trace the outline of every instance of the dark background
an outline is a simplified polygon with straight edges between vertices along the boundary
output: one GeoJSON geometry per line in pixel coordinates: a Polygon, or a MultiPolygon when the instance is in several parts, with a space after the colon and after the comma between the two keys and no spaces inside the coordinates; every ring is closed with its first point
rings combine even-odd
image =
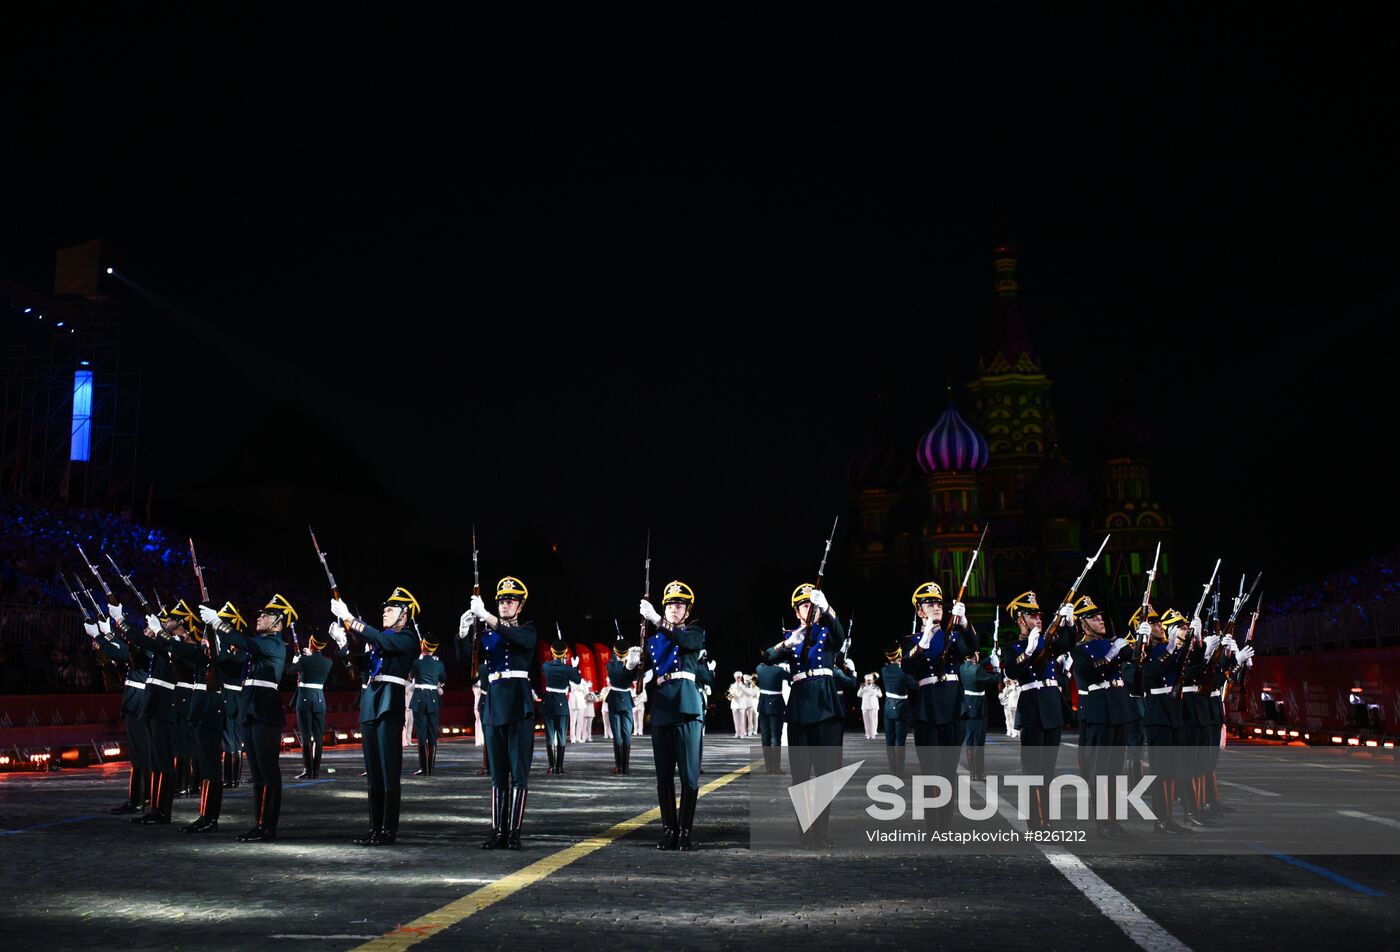
{"type": "MultiPolygon", "coordinates": [[[[990,331],[993,247],[1017,242],[1028,330],[1052,379],[1062,448],[1092,485],[1109,410],[1128,400],[1151,432],[1155,493],[1176,520],[1179,574],[1204,578],[1215,555],[1285,586],[1357,562],[1395,543],[1391,371],[1396,311],[1396,45],[1392,23],[1362,12],[1097,12],[1083,17],[998,6],[980,14],[635,13],[615,7],[487,19],[389,18],[353,3],[317,19],[241,12],[97,10],[5,31],[3,76],[8,192],[0,239],[0,274],[40,289],[51,286],[54,249],[99,236],[122,279],[103,279],[129,318],[123,366],[143,372],[141,506],[152,483],[154,521],[245,555],[279,584],[316,582],[304,524],[313,521],[346,589],[371,607],[397,583],[417,590],[431,628],[449,629],[467,601],[469,525],[478,524],[486,584],[508,571],[526,579],[541,618],[634,618],[646,529],[653,530],[654,588],[677,575],[694,584],[718,643],[738,657],[775,632],[793,584],[811,576],[832,517],[848,508],[845,461],[875,431],[876,395],[909,444],[942,413],[950,383],[961,408],[990,331]]],[[[862,610],[858,587],[833,570],[827,587],[839,611],[862,610]]]]}

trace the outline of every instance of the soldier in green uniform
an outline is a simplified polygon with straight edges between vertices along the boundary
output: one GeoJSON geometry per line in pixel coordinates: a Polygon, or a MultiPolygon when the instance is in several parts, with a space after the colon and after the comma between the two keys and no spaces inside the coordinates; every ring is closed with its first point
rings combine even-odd
{"type": "Polygon", "coordinates": [[[146,681],[148,694],[145,716],[151,741],[152,790],[150,810],[144,815],[131,818],[134,824],[166,824],[170,823],[176,782],[174,768],[176,745],[174,734],[177,725],[175,669],[169,652],[170,638],[182,636],[193,623],[193,613],[182,599],[175,607],[161,617],[147,615],[145,631],[119,622],[118,627],[127,642],[146,651],[151,665],[146,681]]]}
{"type": "MultiPolygon", "coordinates": [[[[488,687],[486,695],[490,724],[488,738],[490,771],[492,780],[492,829],[482,849],[521,849],[521,828],[528,798],[529,774],[533,756],[535,705],[528,673],[538,636],[532,623],[523,622],[521,616],[529,591],[520,579],[508,575],[498,582],[496,590],[496,615],[487,610],[480,596],[472,596],[469,613],[486,627],[476,638],[488,687]]],[[[469,622],[464,614],[461,628],[469,622]]]]}
{"type": "Polygon", "coordinates": [[[541,674],[545,692],[542,698],[543,718],[546,735],[546,746],[548,762],[546,774],[563,774],[564,754],[567,748],[570,722],[568,704],[570,684],[580,684],[582,679],[576,662],[569,659],[569,647],[561,638],[550,645],[551,659],[541,666],[541,674]]]}
{"type": "Polygon", "coordinates": [[[370,807],[371,829],[354,843],[365,846],[393,845],[396,839],[401,802],[402,736],[406,708],[405,697],[408,675],[418,651],[419,638],[415,632],[420,605],[411,592],[401,586],[396,588],[382,605],[382,631],[356,619],[342,600],[332,598],[331,611],[347,630],[358,635],[368,646],[368,683],[362,691],[360,701],[360,721],[370,807]]]}
{"type": "Polygon", "coordinates": [[[689,851],[692,847],[691,833],[699,787],[700,759],[700,722],[703,700],[699,687],[700,653],[705,647],[705,631],[691,619],[696,596],[690,586],[676,579],[662,588],[664,619],[646,598],[638,606],[642,618],[656,628],[645,640],[644,647],[632,646],[624,662],[630,671],[650,670],[654,676],[651,698],[653,751],[663,835],[657,849],[689,851]],[[675,784],[678,773],[681,790],[678,810],[675,784]]]}
{"type": "Polygon", "coordinates": [[[147,703],[146,674],[139,651],[111,629],[113,624],[121,626],[124,619],[121,605],[109,605],[110,624],[100,619],[96,624],[88,623],[83,626],[104,656],[127,667],[122,696],[121,715],[125,727],[130,766],[126,801],[108,812],[119,815],[141,812],[142,804],[150,797],[152,782],[149,729],[143,714],[147,703]]]}
{"type": "MultiPolygon", "coordinates": [[[[319,640],[313,633],[308,640],[308,645],[292,658],[292,666],[298,677],[297,691],[294,699],[298,728],[301,737],[303,769],[296,779],[318,779],[322,752],[326,710],[325,687],[334,665],[333,660],[321,652],[331,642],[319,640]]],[[[343,632],[343,627],[336,621],[330,628],[332,639],[338,630],[343,632]]],[[[348,654],[348,646],[338,648],[337,658],[348,654]]]]}
{"type": "Polygon", "coordinates": [[[635,672],[628,669],[622,660],[630,646],[619,635],[606,669],[607,684],[604,689],[604,700],[612,734],[615,765],[612,774],[623,775],[630,773],[630,755],[633,724],[633,685],[636,679],[635,672]]]}
{"type": "Polygon", "coordinates": [[[886,663],[880,672],[885,698],[884,710],[886,749],[889,772],[896,776],[904,776],[906,768],[906,741],[911,725],[910,697],[917,691],[917,681],[905,672],[902,664],[903,649],[897,641],[885,650],[886,663]]]}
{"type": "Polygon", "coordinates": [[[773,663],[764,660],[757,666],[755,674],[759,696],[758,711],[759,729],[766,773],[781,774],[781,741],[786,708],[782,687],[790,678],[790,664],[785,662],[773,663]]]}
{"type": "Polygon", "coordinates": [[[959,668],[959,675],[963,688],[962,715],[965,727],[964,739],[966,764],[972,781],[986,781],[985,760],[988,712],[986,696],[990,692],[995,694],[1001,681],[1000,674],[993,668],[999,663],[994,652],[989,661],[983,661],[980,650],[976,650],[962,662],[959,668]]]}
{"type": "Polygon", "coordinates": [[[244,680],[241,700],[250,770],[252,774],[256,819],[253,827],[236,838],[244,842],[262,842],[275,840],[280,814],[282,781],[279,758],[284,715],[279,686],[285,668],[287,652],[281,633],[298,615],[284,596],[276,594],[257,616],[254,633],[250,636],[236,628],[211,607],[201,604],[199,614],[207,626],[214,628],[221,640],[243,651],[248,658],[248,675],[244,680]]]}
{"type": "MultiPolygon", "coordinates": [[[[200,790],[200,812],[198,818],[184,828],[184,832],[195,834],[217,830],[222,801],[222,744],[227,715],[218,662],[218,628],[211,627],[206,630],[204,640],[196,638],[186,641],[171,641],[170,651],[191,667],[194,679],[188,721],[193,725],[195,734],[195,774],[200,790]]],[[[217,612],[220,619],[240,630],[246,627],[246,622],[230,601],[217,612]]]]}
{"type": "Polygon", "coordinates": [[[715,682],[714,674],[717,664],[715,660],[708,658],[707,649],[702,649],[699,656],[701,664],[696,673],[701,695],[701,713],[699,719],[699,743],[697,755],[698,773],[703,776],[706,772],[703,768],[703,753],[707,716],[715,682]]]}
{"type": "MultiPolygon", "coordinates": [[[[247,653],[221,639],[219,645],[218,665],[224,701],[225,719],[221,742],[223,766],[223,787],[229,788],[241,785],[244,739],[243,717],[245,713],[245,694],[242,683],[249,674],[250,665],[247,653]]],[[[225,610],[231,606],[226,604],[225,610]]]]}
{"type": "Polygon", "coordinates": [[[410,669],[410,679],[414,686],[410,702],[418,748],[419,768],[414,774],[432,776],[435,771],[435,762],[439,731],[440,698],[445,688],[445,666],[437,656],[438,645],[425,635],[420,643],[421,653],[410,669]]]}

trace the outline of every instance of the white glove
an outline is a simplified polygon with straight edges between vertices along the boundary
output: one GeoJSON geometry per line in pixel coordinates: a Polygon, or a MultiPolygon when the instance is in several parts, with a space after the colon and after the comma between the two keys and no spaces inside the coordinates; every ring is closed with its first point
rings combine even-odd
{"type": "Polygon", "coordinates": [[[660,625],[662,621],[661,617],[653,606],[646,598],[640,600],[639,611],[640,615],[653,625],[660,625]]]}
{"type": "Polygon", "coordinates": [[[707,664],[708,669],[712,672],[716,669],[718,663],[714,660],[710,660],[707,664]]]}
{"type": "Polygon", "coordinates": [[[652,669],[648,669],[644,674],[643,683],[645,684],[651,682],[654,678],[654,672],[652,669]]]}
{"type": "Polygon", "coordinates": [[[919,642],[919,647],[926,652],[930,646],[934,629],[931,621],[925,623],[922,635],[919,642]]]}
{"type": "Polygon", "coordinates": [[[83,626],[84,630],[89,636],[95,640],[99,637],[99,629],[97,624],[90,622],[84,622],[83,626]]]}
{"type": "Polygon", "coordinates": [[[1225,635],[1221,643],[1227,651],[1233,654],[1238,651],[1238,646],[1232,635],[1225,635]]]}
{"type": "Polygon", "coordinates": [[[1174,625],[1168,631],[1168,638],[1172,645],[1174,650],[1180,647],[1188,634],[1188,627],[1180,625],[1174,625]]]}
{"type": "Polygon", "coordinates": [[[124,623],[124,614],[121,606],[118,604],[108,603],[109,616],[119,624],[124,623]]]}
{"type": "Polygon", "coordinates": [[[800,628],[790,633],[784,643],[785,647],[795,648],[801,645],[804,639],[804,631],[800,628]]]}
{"type": "Polygon", "coordinates": [[[784,661],[777,665],[786,672],[791,673],[791,666],[788,662],[784,661]]]}
{"type": "Polygon", "coordinates": [[[819,589],[814,589],[810,594],[810,600],[813,606],[823,613],[829,611],[830,607],[829,603],[823,592],[819,589]]]}
{"type": "Polygon", "coordinates": [[[856,668],[853,659],[847,658],[844,663],[846,670],[852,674],[855,674],[856,668]]]}
{"type": "Polygon", "coordinates": [[[1057,660],[1068,674],[1071,671],[1074,663],[1073,657],[1067,653],[1058,657],[1057,660]]]}
{"type": "Polygon", "coordinates": [[[1201,636],[1202,628],[1202,623],[1201,619],[1197,617],[1192,619],[1190,623],[1190,631],[1193,638],[1198,638],[1201,636]]]}
{"type": "Polygon", "coordinates": [[[1028,635],[1025,654],[1029,655],[1034,653],[1039,646],[1041,633],[1038,626],[1032,629],[1028,635]]]}
{"type": "Polygon", "coordinates": [[[1074,611],[1072,603],[1067,602],[1061,605],[1058,613],[1061,625],[1073,625],[1074,621],[1074,611]]]}
{"type": "Polygon", "coordinates": [[[1251,645],[1247,644],[1237,652],[1237,660],[1239,664],[1247,664],[1253,657],[1256,649],[1251,645]]]}
{"type": "Polygon", "coordinates": [[[340,647],[344,647],[347,642],[347,637],[344,630],[343,625],[338,622],[332,622],[328,627],[328,633],[331,639],[340,647]]]}
{"type": "Polygon", "coordinates": [[[581,660],[579,656],[575,655],[570,660],[571,667],[578,668],[581,660]]]}
{"type": "Polygon", "coordinates": [[[630,646],[625,656],[624,665],[628,670],[634,670],[640,663],[642,650],[640,646],[630,646]]]}
{"type": "Polygon", "coordinates": [[[350,622],[354,617],[342,599],[336,598],[332,598],[330,605],[330,609],[333,615],[342,622],[350,622]]]}
{"type": "Polygon", "coordinates": [[[474,617],[471,611],[468,610],[463,612],[459,619],[458,638],[464,638],[469,635],[474,617]]]}
{"type": "Polygon", "coordinates": [[[1213,635],[1205,637],[1205,659],[1209,660],[1220,645],[1221,639],[1219,635],[1213,635]]]}
{"type": "Polygon", "coordinates": [[[199,616],[206,626],[211,626],[215,625],[220,621],[217,611],[206,605],[200,605],[198,609],[199,616]]]}
{"type": "Polygon", "coordinates": [[[1152,630],[1149,622],[1145,621],[1140,623],[1137,629],[1137,633],[1140,639],[1147,639],[1151,637],[1152,630]]]}
{"type": "Polygon", "coordinates": [[[490,614],[486,608],[483,600],[478,594],[471,597],[469,612],[479,620],[488,621],[490,614]]]}
{"type": "Polygon", "coordinates": [[[163,629],[160,619],[154,614],[148,614],[145,619],[147,628],[152,634],[159,634],[163,629]]]}
{"type": "Polygon", "coordinates": [[[1106,658],[1110,660],[1114,659],[1128,644],[1127,640],[1123,638],[1116,638],[1113,642],[1110,648],[1106,654],[1106,658]]]}
{"type": "Polygon", "coordinates": [[[999,652],[993,649],[990,656],[991,665],[994,670],[1000,672],[1001,668],[1001,664],[999,652]]]}
{"type": "Polygon", "coordinates": [[[966,621],[966,608],[964,603],[960,601],[955,601],[952,607],[951,612],[952,619],[954,623],[961,623],[966,621]]]}

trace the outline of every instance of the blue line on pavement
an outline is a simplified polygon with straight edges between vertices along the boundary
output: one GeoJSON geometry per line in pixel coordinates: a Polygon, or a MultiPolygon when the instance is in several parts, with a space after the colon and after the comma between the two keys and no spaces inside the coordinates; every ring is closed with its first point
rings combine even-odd
{"type": "Polygon", "coordinates": [[[1371,897],[1384,897],[1385,893],[1371,888],[1339,875],[1319,866],[1299,859],[1290,855],[1263,848],[1256,844],[1250,844],[1250,848],[1295,866],[1323,877],[1363,895],[1371,897]]]}
{"type": "Polygon", "coordinates": [[[0,835],[14,835],[61,825],[69,824],[93,819],[97,818],[94,816],[81,816],[43,823],[17,829],[7,830],[0,830],[0,835]]]}

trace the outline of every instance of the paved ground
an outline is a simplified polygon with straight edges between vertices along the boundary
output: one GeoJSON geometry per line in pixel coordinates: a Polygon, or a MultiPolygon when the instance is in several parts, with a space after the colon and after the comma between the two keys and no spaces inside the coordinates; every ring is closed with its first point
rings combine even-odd
{"type": "MultiPolygon", "coordinates": [[[[196,839],[178,831],[197,809],[195,800],[176,801],[176,825],[138,828],[105,812],[124,792],[124,772],[112,768],[0,777],[0,856],[8,893],[0,919],[6,948],[248,948],[278,945],[336,950],[354,948],[380,936],[379,946],[442,949],[473,943],[522,949],[728,948],[773,941],[815,948],[967,942],[988,948],[1276,949],[1323,937],[1328,946],[1389,947],[1400,926],[1400,863],[1395,856],[1104,856],[1029,848],[1017,855],[896,855],[871,859],[749,848],[747,775],[729,776],[748,762],[748,745],[715,735],[706,743],[706,782],[724,781],[701,799],[695,831],[702,848],[691,854],[656,852],[657,823],[617,830],[655,806],[649,739],[642,739],[630,778],[611,777],[611,750],[605,741],[571,747],[566,776],[534,776],[524,851],[504,853],[477,850],[488,804],[486,779],[475,776],[480,752],[465,742],[443,744],[434,779],[406,778],[400,842],[394,849],[358,849],[349,841],[369,824],[356,750],[328,750],[323,766],[338,770],[319,783],[295,784],[299,756],[283,759],[287,786],[278,843],[238,844],[231,835],[250,825],[248,788],[228,792],[220,833],[196,839]]],[[[1393,767],[1336,761],[1337,776],[1400,789],[1393,767]]],[[[1236,788],[1241,824],[1267,818],[1269,808],[1236,788]]],[[[1012,767],[1015,747],[996,744],[988,760],[992,772],[1012,767]]],[[[883,759],[882,749],[849,735],[847,749],[883,759]]],[[[1400,795],[1387,814],[1369,814],[1400,821],[1400,795]]],[[[1282,752],[1258,748],[1261,764],[1282,752]]],[[[1395,834],[1376,819],[1357,823],[1395,834]]]]}

